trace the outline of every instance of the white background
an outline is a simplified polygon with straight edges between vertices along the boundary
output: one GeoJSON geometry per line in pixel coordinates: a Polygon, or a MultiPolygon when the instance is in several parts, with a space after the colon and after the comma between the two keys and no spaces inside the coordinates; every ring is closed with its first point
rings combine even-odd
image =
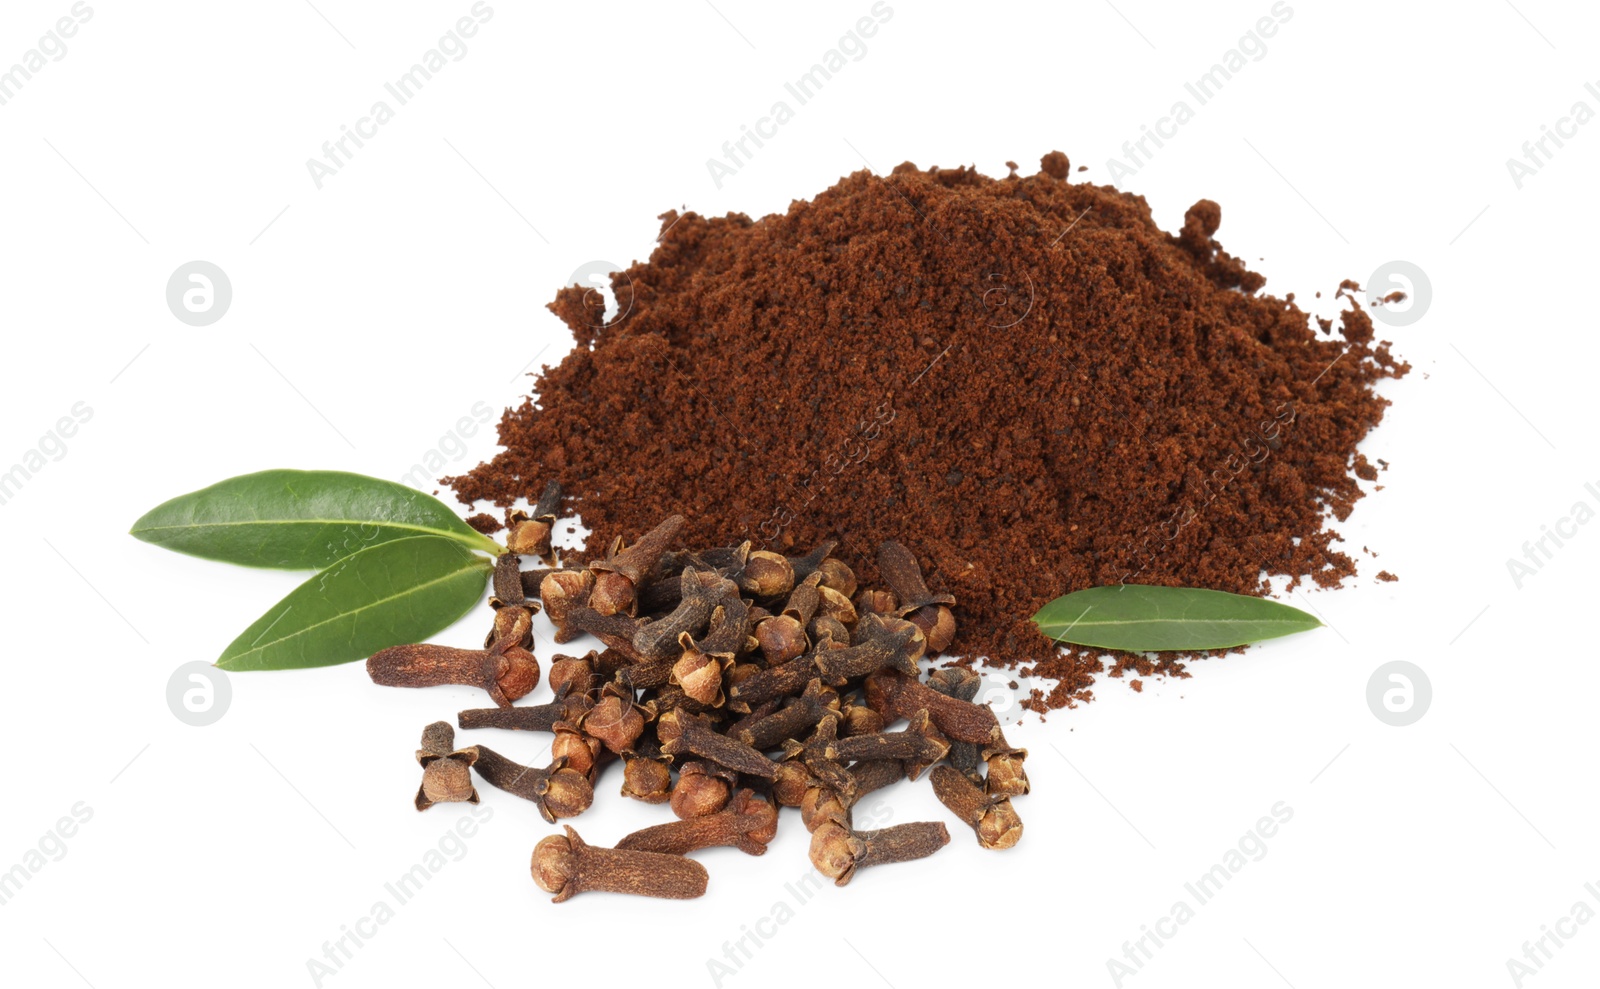
{"type": "MultiPolygon", "coordinates": [[[[973,164],[992,175],[1058,147],[1090,169],[1072,181],[1108,182],[1107,162],[1270,11],[1270,0],[1190,4],[1101,0],[959,9],[892,0],[893,16],[845,69],[720,190],[704,165],[870,11],[869,0],[776,5],[740,0],[561,6],[500,3],[467,48],[318,191],[305,167],[471,8],[470,1],[99,4],[66,49],[0,108],[5,359],[0,398],[0,467],[19,461],[79,401],[94,415],[0,511],[8,765],[0,827],[0,870],[20,862],[76,803],[94,815],[0,912],[0,956],[14,985],[313,985],[307,967],[463,816],[458,807],[412,810],[420,727],[485,701],[469,689],[375,690],[359,666],[231,677],[232,708],[212,727],[187,727],[167,709],[166,682],[181,663],[207,660],[302,576],[231,568],[159,551],[124,534],[156,502],[229,476],[274,466],[347,469],[397,480],[481,401],[497,411],[525,394],[524,364],[555,362],[571,340],[543,306],[584,261],[645,257],[664,209],[766,215],[861,168],[973,164]],[[163,302],[168,275],[197,258],[230,274],[232,310],[205,329],[180,324],[163,302]]],[[[1393,465],[1341,529],[1362,570],[1343,590],[1292,595],[1331,626],[1144,687],[1102,679],[1097,702],[1010,730],[1032,753],[1023,843],[1007,853],[982,852],[964,831],[932,861],[871,871],[802,905],[723,985],[1115,984],[1107,966],[1280,800],[1294,818],[1124,986],[1513,986],[1506,964],[1600,882],[1595,833],[1593,592],[1600,526],[1587,525],[1518,589],[1505,564],[1597,487],[1592,285],[1600,124],[1586,125],[1519,191],[1504,164],[1600,81],[1595,11],[1550,1],[1292,3],[1293,19],[1124,187],[1143,195],[1168,230],[1202,196],[1223,204],[1222,243],[1269,276],[1268,290],[1330,313],[1337,282],[1404,258],[1432,280],[1432,308],[1411,327],[1379,329],[1416,370],[1382,389],[1396,404],[1362,450],[1393,465]],[[1410,728],[1381,724],[1364,699],[1372,671],[1395,658],[1418,663],[1432,680],[1433,707],[1410,728]]],[[[486,789],[492,820],[324,986],[715,984],[706,963],[770,913],[807,869],[805,831],[791,814],[766,857],[709,851],[710,895],[684,905],[593,894],[556,907],[529,881],[528,853],[548,828],[529,804],[486,789]]],[[[9,0],[0,11],[0,68],[22,55],[70,9],[70,0],[9,0]]],[[[668,815],[620,797],[614,768],[578,829],[599,844],[668,815]]],[[[1524,985],[1587,986],[1600,968],[1600,923],[1587,924],[1524,985]]],[[[888,791],[878,812],[897,821],[947,817],[922,784],[888,791]]],[[[544,760],[544,737],[478,738],[527,763],[544,760]]],[[[468,468],[496,449],[483,429],[446,473],[468,468]]],[[[442,637],[466,646],[482,636],[481,617],[442,637]]]]}

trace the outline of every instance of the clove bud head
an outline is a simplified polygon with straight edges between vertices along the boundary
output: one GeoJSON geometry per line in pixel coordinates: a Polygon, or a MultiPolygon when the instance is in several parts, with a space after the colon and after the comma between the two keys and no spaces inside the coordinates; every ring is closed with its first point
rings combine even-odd
{"type": "Polygon", "coordinates": [[[779,554],[763,550],[750,553],[738,581],[740,590],[749,596],[761,599],[769,599],[788,594],[794,588],[795,574],[793,566],[787,558],[779,554]]]}
{"type": "Polygon", "coordinates": [[[644,730],[644,716],[630,700],[612,694],[604,697],[583,718],[581,725],[583,731],[602,742],[606,748],[619,755],[630,750],[644,730]]]}
{"type": "Polygon", "coordinates": [[[893,615],[898,608],[898,599],[891,591],[878,589],[867,589],[860,592],[854,601],[859,614],[893,615]]]}
{"type": "Polygon", "coordinates": [[[624,755],[624,774],[621,794],[647,803],[656,804],[667,802],[670,798],[672,786],[670,767],[670,757],[657,757],[634,754],[624,755]]]}
{"type": "Polygon", "coordinates": [[[552,759],[565,759],[565,767],[591,778],[595,775],[603,743],[584,733],[573,723],[562,721],[553,725],[554,736],[550,750],[552,759]]]}
{"type": "Polygon", "coordinates": [[[592,806],[594,795],[593,786],[587,776],[573,769],[563,768],[551,774],[547,782],[542,807],[552,819],[577,817],[592,806]]]}
{"type": "Polygon", "coordinates": [[[700,704],[708,706],[720,706],[724,700],[723,685],[724,671],[733,665],[731,657],[720,659],[701,651],[695,646],[689,633],[685,632],[680,635],[680,643],[684,651],[672,668],[669,682],[681,687],[688,697],[700,704]]]}
{"type": "Polygon", "coordinates": [[[541,675],[540,665],[533,653],[520,647],[514,646],[504,650],[501,657],[504,662],[497,680],[501,691],[509,701],[515,701],[530,694],[538,685],[541,675]]]}
{"type": "Polygon", "coordinates": [[[594,652],[584,657],[556,656],[552,663],[549,675],[549,685],[558,697],[585,694],[599,685],[594,656],[594,652]]]}
{"type": "Polygon", "coordinates": [[[815,778],[807,766],[802,761],[793,760],[778,763],[776,767],[777,774],[772,785],[773,798],[780,807],[801,807],[809,789],[815,785],[815,778]]]}
{"type": "Polygon", "coordinates": [[[546,575],[541,582],[539,591],[546,615],[558,628],[564,624],[571,611],[588,600],[594,583],[594,574],[587,570],[556,570],[546,575]]]}
{"type": "Polygon", "coordinates": [[[845,626],[854,625],[858,619],[857,610],[848,597],[831,587],[824,584],[817,588],[819,596],[819,613],[834,619],[845,626]]]}
{"type": "Polygon", "coordinates": [[[544,558],[551,554],[551,544],[552,524],[547,520],[518,517],[513,519],[507,538],[507,549],[514,554],[544,558]]]}
{"type": "Polygon", "coordinates": [[[731,798],[731,785],[727,781],[712,775],[690,772],[685,770],[672,790],[670,800],[671,808],[677,817],[686,820],[713,814],[723,809],[731,798]]]}
{"type": "Polygon", "coordinates": [[[852,816],[849,808],[836,791],[830,787],[814,785],[807,788],[800,804],[802,821],[808,831],[814,832],[825,823],[831,822],[847,828],[851,826],[852,816]]]}
{"type": "Polygon", "coordinates": [[[857,586],[857,578],[853,570],[840,559],[829,557],[820,563],[818,571],[821,575],[821,585],[829,588],[848,598],[856,594],[857,586]]]}
{"type": "Polygon", "coordinates": [[[986,754],[987,776],[986,789],[991,794],[1008,797],[1026,795],[1030,790],[1030,785],[1024,766],[1027,750],[1006,747],[986,754]]]}
{"type": "Polygon", "coordinates": [[[793,616],[785,614],[764,620],[756,628],[756,638],[767,666],[779,666],[804,654],[808,646],[804,628],[793,616]]]}
{"type": "Polygon", "coordinates": [[[927,644],[927,650],[931,653],[941,653],[948,647],[955,637],[956,623],[951,609],[943,604],[924,606],[905,617],[923,631],[927,644]]]}
{"type": "Polygon", "coordinates": [[[977,823],[976,830],[980,844],[984,849],[1001,850],[1011,848],[1019,841],[1023,831],[1023,824],[1009,798],[1004,798],[993,804],[977,823]]]}
{"type": "Polygon", "coordinates": [[[589,606],[604,617],[626,612],[631,613],[635,599],[635,584],[628,576],[612,571],[602,571],[594,575],[593,588],[589,597],[589,606]]]}
{"type": "Polygon", "coordinates": [[[558,899],[568,895],[565,888],[579,873],[578,855],[567,837],[560,835],[551,835],[538,842],[532,855],[532,874],[535,881],[543,890],[557,895],[558,899]]]}
{"type": "Polygon", "coordinates": [[[424,769],[422,791],[429,803],[464,802],[477,802],[478,798],[472,779],[470,768],[466,762],[451,758],[440,758],[429,762],[424,769]]]}
{"type": "Polygon", "coordinates": [[[838,733],[841,738],[875,734],[883,731],[886,725],[885,719],[877,712],[865,705],[852,703],[844,706],[841,711],[838,733]]]}

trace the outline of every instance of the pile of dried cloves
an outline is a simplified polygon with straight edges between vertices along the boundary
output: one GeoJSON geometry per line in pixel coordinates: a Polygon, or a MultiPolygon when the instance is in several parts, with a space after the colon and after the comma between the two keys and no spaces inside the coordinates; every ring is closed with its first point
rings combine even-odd
{"type": "Polygon", "coordinates": [[[622,762],[621,794],[650,803],[667,803],[680,820],[634,832],[609,849],[587,845],[571,827],[539,842],[533,854],[532,877],[559,901],[589,889],[686,899],[704,893],[708,874],[685,854],[724,845],[761,855],[776,832],[779,807],[796,807],[810,832],[812,865],[843,886],[863,867],[926,857],[950,840],[942,822],[907,823],[872,832],[853,829],[851,807],[867,793],[927,773],[938,798],[991,850],[1017,843],[1023,827],[1010,798],[1028,792],[1023,751],[1009,745],[991,708],[973,702],[981,678],[957,665],[920,677],[918,661],[947,647],[955,632],[954,597],[929,591],[913,554],[895,541],[878,548],[878,565],[887,589],[862,589],[828,542],[799,558],[741,546],[694,552],[674,547],[685,519],[671,516],[632,545],[616,544],[606,558],[581,569],[562,569],[549,541],[560,491],[553,485],[531,515],[517,515],[494,575],[495,624],[482,651],[419,644],[383,650],[368,661],[369,674],[380,684],[415,687],[447,683],[481,685],[499,706],[459,712],[459,727],[553,732],[549,767],[524,767],[481,745],[455,750],[453,729],[444,721],[427,726],[417,756],[425,771],[415,806],[479,799],[471,777],[534,802],[547,821],[573,817],[590,807],[598,779],[611,762],[622,762]],[[530,622],[541,606],[564,643],[591,633],[607,647],[581,657],[555,656],[550,671],[553,702],[515,707],[540,681],[530,622]],[[539,556],[550,569],[521,571],[519,554],[539,556]]]}

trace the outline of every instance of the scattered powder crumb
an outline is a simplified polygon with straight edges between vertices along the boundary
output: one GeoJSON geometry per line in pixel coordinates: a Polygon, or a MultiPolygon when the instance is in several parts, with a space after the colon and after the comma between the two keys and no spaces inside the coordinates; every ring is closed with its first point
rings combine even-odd
{"type": "Polygon", "coordinates": [[[1142,693],[1143,689],[1143,681],[1139,679],[1134,679],[1130,681],[1129,686],[1136,692],[1142,693]]]}
{"type": "MultiPolygon", "coordinates": [[[[1041,158],[1041,169],[1044,174],[1059,180],[1066,180],[1070,173],[1070,162],[1068,156],[1059,151],[1052,151],[1041,158]]],[[[1014,172],[1016,166],[1012,163],[1008,163],[1014,172]]]]}
{"type": "Polygon", "coordinates": [[[502,522],[494,516],[486,513],[479,513],[471,516],[466,519],[467,524],[477,531],[485,535],[490,535],[497,532],[503,528],[502,522]]]}
{"type": "Polygon", "coordinates": [[[1398,580],[1400,578],[1386,570],[1378,572],[1377,577],[1378,580],[1386,582],[1393,582],[1398,580]]]}

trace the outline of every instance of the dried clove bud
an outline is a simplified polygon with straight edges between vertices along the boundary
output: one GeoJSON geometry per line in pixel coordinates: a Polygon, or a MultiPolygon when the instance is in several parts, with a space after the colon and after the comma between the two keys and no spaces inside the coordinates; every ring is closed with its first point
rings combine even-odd
{"type": "Polygon", "coordinates": [[[506,607],[521,607],[525,601],[525,592],[521,581],[520,558],[515,552],[507,552],[499,555],[496,559],[492,577],[492,583],[494,594],[490,601],[491,607],[498,609],[506,607]]]}
{"type": "MultiPolygon", "coordinates": [[[[754,707],[750,712],[742,714],[737,720],[721,725],[720,729],[722,733],[739,739],[741,732],[777,711],[782,705],[782,699],[774,698],[754,707]]],[[[724,711],[720,712],[725,716],[728,712],[724,711]]]]}
{"type": "Polygon", "coordinates": [[[586,776],[565,766],[564,760],[556,759],[547,769],[537,769],[521,765],[484,746],[477,746],[479,757],[473,767],[486,782],[495,787],[534,803],[546,821],[554,823],[556,819],[577,816],[593,803],[593,788],[586,776]]]}
{"type": "Polygon", "coordinates": [[[590,597],[590,604],[600,615],[609,616],[624,612],[630,615],[636,614],[636,597],[638,589],[677,536],[686,521],[682,515],[673,515],[664,520],[632,546],[615,553],[606,560],[592,564],[589,568],[595,575],[594,587],[590,597]]]}
{"type": "Polygon", "coordinates": [[[961,820],[975,831],[981,848],[999,850],[1013,847],[1020,839],[1024,827],[1008,797],[986,792],[953,767],[940,765],[934,768],[930,777],[936,797],[961,820]]]}
{"type": "Polygon", "coordinates": [[[807,627],[808,634],[814,645],[814,651],[819,652],[831,649],[847,648],[850,644],[850,634],[846,626],[837,619],[828,615],[816,615],[807,627]]]}
{"type": "Polygon", "coordinates": [[[823,575],[813,573],[798,584],[790,594],[782,612],[755,625],[755,639],[767,666],[779,666],[803,655],[810,646],[810,640],[806,639],[805,628],[818,608],[821,598],[816,590],[823,575]]]}
{"type": "Polygon", "coordinates": [[[558,693],[556,700],[546,704],[521,707],[464,710],[458,713],[458,725],[465,730],[488,728],[529,731],[554,731],[556,723],[563,721],[578,722],[587,711],[593,707],[594,702],[584,694],[558,693]]]}
{"type": "Polygon", "coordinates": [[[454,750],[454,730],[448,722],[441,721],[430,724],[424,729],[421,739],[421,747],[416,753],[417,762],[424,768],[423,779],[413,803],[420,812],[437,803],[452,802],[478,803],[481,799],[472,783],[470,768],[479,758],[479,749],[473,746],[463,750],[454,750]]]}
{"type": "Polygon", "coordinates": [[[804,743],[791,740],[785,740],[785,761],[800,760],[804,762],[819,785],[830,787],[846,798],[853,798],[856,791],[856,781],[843,764],[838,752],[837,713],[829,712],[821,718],[816,728],[804,743]]]}
{"type": "Polygon", "coordinates": [[[533,878],[542,889],[555,894],[553,902],[561,902],[580,892],[603,891],[675,899],[690,899],[704,895],[709,877],[703,866],[684,857],[653,852],[598,848],[583,841],[575,830],[566,825],[565,836],[553,835],[540,840],[533,853],[531,867],[533,878]]]}
{"type": "Polygon", "coordinates": [[[812,679],[803,693],[780,711],[746,726],[730,730],[730,735],[758,750],[772,749],[788,739],[793,739],[810,730],[829,712],[829,704],[837,704],[837,693],[823,686],[820,679],[812,679]]]}
{"type": "Polygon", "coordinates": [[[910,676],[916,676],[919,671],[916,656],[923,650],[922,637],[914,625],[902,623],[903,627],[893,630],[885,626],[877,615],[863,620],[859,644],[822,652],[815,655],[815,665],[825,681],[832,685],[839,685],[886,668],[898,670],[910,676]]]}
{"type": "Polygon", "coordinates": [[[949,608],[941,604],[921,608],[906,615],[907,619],[921,629],[926,640],[928,651],[935,654],[943,652],[953,640],[956,632],[956,624],[953,614],[949,608]]]}
{"type": "Polygon", "coordinates": [[[608,647],[600,652],[596,660],[596,671],[603,682],[616,676],[619,671],[637,663],[637,654],[633,649],[621,650],[608,647]]]}
{"type": "Polygon", "coordinates": [[[804,654],[809,647],[803,624],[793,616],[787,613],[767,618],[756,626],[756,638],[766,664],[770,667],[781,665],[804,654]]]}
{"type": "Polygon", "coordinates": [[[916,679],[894,670],[883,670],[869,676],[865,682],[866,703],[889,721],[910,717],[920,710],[927,710],[934,724],[945,737],[952,740],[969,741],[987,745],[1002,737],[998,720],[988,706],[958,700],[938,693],[916,679]]]}
{"type": "Polygon", "coordinates": [[[749,605],[737,596],[732,596],[713,610],[706,636],[697,643],[687,631],[680,634],[679,644],[683,651],[673,668],[670,682],[682,687],[688,696],[704,706],[720,707],[724,701],[723,685],[725,673],[733,666],[736,656],[750,649],[749,626],[749,605]]]}
{"type": "Polygon", "coordinates": [[[927,767],[944,758],[949,748],[949,742],[943,738],[933,726],[927,710],[922,710],[913,715],[907,728],[901,731],[857,736],[832,742],[826,752],[835,761],[848,762],[882,760],[899,760],[905,763],[905,772],[910,779],[916,780],[927,767]]]}
{"type": "Polygon", "coordinates": [[[656,719],[672,711],[678,711],[697,716],[721,715],[721,710],[701,703],[688,696],[681,687],[669,684],[658,689],[649,704],[656,719]]]}
{"type": "Polygon", "coordinates": [[[912,660],[920,663],[927,651],[926,639],[920,627],[909,621],[891,616],[875,615],[858,623],[855,629],[855,641],[858,643],[880,637],[907,634],[912,636],[909,655],[912,660]]]}
{"type": "Polygon", "coordinates": [[[658,719],[657,732],[663,744],[662,751],[670,755],[692,754],[738,772],[769,779],[776,776],[776,765],[754,748],[738,740],[717,733],[698,717],[679,710],[671,710],[658,719]]]}
{"type": "Polygon", "coordinates": [[[960,666],[949,666],[930,671],[927,682],[930,687],[942,694],[971,702],[975,698],[982,683],[982,678],[976,671],[960,666]]]}
{"type": "MultiPolygon", "coordinates": [[[[949,667],[930,672],[927,682],[929,688],[943,695],[964,701],[973,701],[983,681],[977,673],[962,667],[949,667]]],[[[948,762],[970,780],[981,787],[984,783],[984,775],[980,768],[983,763],[979,747],[976,743],[965,741],[953,741],[947,757],[948,762]]]]}
{"type": "Polygon", "coordinates": [[[632,690],[656,689],[671,683],[674,670],[678,660],[670,659],[635,664],[618,670],[615,677],[615,683],[620,687],[632,690]]]}
{"type": "Polygon", "coordinates": [[[737,774],[713,763],[701,760],[689,761],[682,767],[677,784],[673,787],[670,798],[671,809],[679,818],[687,820],[715,813],[723,809],[731,798],[733,787],[737,782],[737,774]]]}
{"type": "Polygon", "coordinates": [[[733,683],[727,690],[727,706],[737,712],[746,712],[754,706],[775,698],[798,694],[815,675],[812,656],[801,656],[780,666],[758,671],[745,678],[733,683]]]}
{"type": "Polygon", "coordinates": [[[800,804],[802,820],[808,830],[813,832],[826,821],[833,821],[847,828],[851,827],[851,809],[867,794],[900,781],[906,776],[902,763],[896,760],[890,759],[856,764],[849,770],[855,783],[854,792],[846,796],[831,788],[816,782],[807,788],[800,804]]]}
{"type": "Polygon", "coordinates": [[[742,573],[750,555],[753,544],[748,540],[735,546],[712,548],[695,555],[693,562],[697,569],[715,570],[722,576],[735,580],[738,574],[742,573]]]}
{"type": "Polygon", "coordinates": [[[635,850],[680,855],[708,847],[732,846],[752,855],[764,854],[767,844],[776,834],[778,817],[777,808],[769,802],[755,798],[751,790],[743,789],[733,796],[726,807],[714,813],[643,829],[624,837],[616,846],[618,850],[635,850]]]}
{"type": "Polygon", "coordinates": [[[520,575],[525,601],[539,598],[544,578],[557,570],[549,568],[535,568],[522,571],[520,575]]]}
{"type": "Polygon", "coordinates": [[[704,629],[717,605],[738,594],[736,585],[715,572],[685,568],[680,577],[681,600],[674,610],[660,619],[645,623],[636,633],[631,644],[635,652],[645,661],[666,659],[674,656],[680,635],[685,632],[697,633],[704,629]]]}
{"type": "Polygon", "coordinates": [[[751,634],[754,622],[752,606],[736,594],[729,594],[713,611],[708,623],[708,630],[705,637],[697,643],[699,649],[714,656],[725,657],[730,661],[756,647],[756,643],[751,634]]]}
{"type": "Polygon", "coordinates": [[[527,695],[538,685],[541,669],[533,654],[515,644],[516,638],[507,635],[485,650],[469,650],[430,644],[400,645],[381,650],[367,660],[367,670],[374,683],[402,687],[422,687],[446,685],[482,686],[499,707],[510,707],[513,701],[527,695]]]}
{"type": "MultiPolygon", "coordinates": [[[[573,608],[556,637],[557,643],[565,643],[585,634],[593,635],[610,648],[628,654],[633,653],[632,639],[643,623],[625,614],[605,615],[586,605],[573,608]]],[[[636,661],[643,658],[633,654],[636,661]]]]}
{"type": "Polygon", "coordinates": [[[533,641],[532,628],[532,615],[536,613],[537,605],[530,602],[524,605],[501,606],[494,613],[494,623],[485,640],[485,649],[492,648],[495,642],[502,639],[508,639],[520,648],[530,649],[533,641]]]}
{"type": "Polygon", "coordinates": [[[926,586],[920,565],[909,549],[899,542],[891,540],[881,544],[878,553],[879,570],[884,580],[899,598],[902,611],[912,610],[932,604],[952,605],[956,603],[953,596],[946,593],[932,594],[926,586]]]}
{"type": "Polygon", "coordinates": [[[878,560],[880,573],[900,600],[898,616],[908,618],[922,628],[931,652],[938,653],[948,647],[955,634],[955,620],[948,606],[956,603],[954,596],[947,593],[933,594],[927,589],[920,566],[909,549],[896,541],[887,541],[879,547],[878,560]]]}
{"type": "Polygon", "coordinates": [[[855,832],[832,822],[825,822],[813,833],[809,856],[815,868],[835,881],[838,886],[847,885],[858,870],[876,865],[907,861],[929,856],[950,842],[948,831],[941,822],[913,822],[875,831],[855,832]]]}

